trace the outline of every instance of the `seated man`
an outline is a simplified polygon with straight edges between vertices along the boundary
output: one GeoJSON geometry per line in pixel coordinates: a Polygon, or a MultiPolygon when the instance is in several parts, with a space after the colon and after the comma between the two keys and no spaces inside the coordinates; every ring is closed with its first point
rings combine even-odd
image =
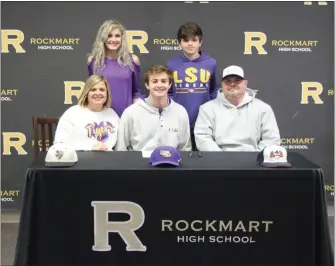
{"type": "Polygon", "coordinates": [[[116,147],[116,151],[152,151],[159,146],[171,146],[182,151],[191,151],[190,128],[188,115],[185,108],[168,97],[168,91],[172,84],[172,74],[165,66],[152,66],[145,75],[145,85],[149,91],[149,97],[140,100],[126,109],[122,115],[119,125],[118,137],[116,147]]]}
{"type": "Polygon", "coordinates": [[[267,104],[260,100],[255,98],[255,92],[247,87],[247,81],[244,77],[244,73],[243,69],[237,66],[229,66],[223,70],[222,83],[223,93],[219,93],[218,98],[204,104],[200,107],[199,114],[195,126],[195,137],[197,148],[201,151],[259,151],[269,145],[280,145],[280,135],[275,116],[271,107],[267,104]]]}

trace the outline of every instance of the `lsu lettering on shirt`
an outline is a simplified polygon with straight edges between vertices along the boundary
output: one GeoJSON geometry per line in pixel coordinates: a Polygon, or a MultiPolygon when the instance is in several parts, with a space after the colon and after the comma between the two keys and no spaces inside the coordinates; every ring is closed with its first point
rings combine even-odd
{"type": "Polygon", "coordinates": [[[200,105],[201,105],[217,97],[218,89],[216,82],[216,60],[205,53],[201,52],[199,57],[197,59],[191,60],[184,55],[183,54],[171,60],[167,64],[167,66],[173,74],[173,83],[169,93],[170,97],[172,97],[174,101],[182,105],[187,111],[189,117],[191,129],[193,129],[198,115],[200,105]]]}

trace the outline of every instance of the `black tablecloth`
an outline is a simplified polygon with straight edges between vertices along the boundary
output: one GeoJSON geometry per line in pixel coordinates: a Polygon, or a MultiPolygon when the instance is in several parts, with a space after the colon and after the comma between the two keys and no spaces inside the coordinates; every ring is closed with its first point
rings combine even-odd
{"type": "Polygon", "coordinates": [[[15,265],[283,265],[333,265],[333,256],[329,233],[322,169],[297,153],[289,153],[288,158],[293,168],[271,169],[262,167],[256,161],[257,153],[214,152],[198,154],[182,153],[181,167],[167,168],[150,167],[147,158],[143,158],[140,152],[78,152],[79,162],[72,168],[44,168],[44,155],[28,169],[27,173],[15,261],[15,265]],[[119,234],[120,229],[122,225],[124,230],[119,234]]]}

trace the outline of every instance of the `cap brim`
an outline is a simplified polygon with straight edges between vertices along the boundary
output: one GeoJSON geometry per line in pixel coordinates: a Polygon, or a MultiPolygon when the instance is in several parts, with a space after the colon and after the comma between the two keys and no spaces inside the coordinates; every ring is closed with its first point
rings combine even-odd
{"type": "Polygon", "coordinates": [[[45,162],[45,166],[50,167],[70,167],[75,165],[77,163],[75,162],[45,162]]]}
{"type": "Polygon", "coordinates": [[[150,164],[152,164],[152,166],[155,166],[163,164],[168,164],[170,165],[179,166],[179,163],[178,162],[166,161],[158,161],[150,164]]]}
{"type": "Polygon", "coordinates": [[[227,75],[223,77],[222,76],[222,80],[228,77],[232,76],[236,76],[242,78],[243,79],[245,78],[237,74],[230,74],[228,75],[227,75]]]}
{"type": "Polygon", "coordinates": [[[290,163],[286,162],[287,163],[283,162],[281,163],[261,163],[262,166],[269,168],[289,168],[293,166],[290,163]]]}

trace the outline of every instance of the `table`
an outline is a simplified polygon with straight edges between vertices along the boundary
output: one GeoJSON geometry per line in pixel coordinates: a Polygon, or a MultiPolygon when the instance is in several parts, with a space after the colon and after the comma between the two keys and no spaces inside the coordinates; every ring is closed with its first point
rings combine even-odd
{"type": "Polygon", "coordinates": [[[217,265],[334,265],[333,254],[330,239],[322,169],[297,153],[288,153],[288,159],[294,167],[283,169],[270,169],[262,167],[256,162],[257,153],[241,152],[203,152],[200,158],[198,153],[182,153],[182,165],[177,168],[155,168],[150,166],[147,158],[143,158],[140,152],[78,152],[79,163],[71,168],[52,169],[44,167],[44,154],[27,171],[20,225],[15,260],[15,265],[217,265]]]}

